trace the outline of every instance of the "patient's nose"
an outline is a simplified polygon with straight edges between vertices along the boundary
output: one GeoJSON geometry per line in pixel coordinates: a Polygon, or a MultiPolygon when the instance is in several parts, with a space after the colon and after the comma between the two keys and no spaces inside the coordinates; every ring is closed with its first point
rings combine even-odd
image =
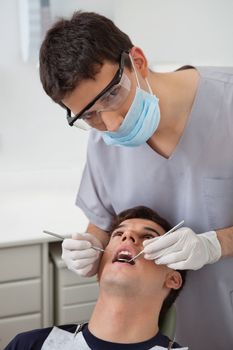
{"type": "Polygon", "coordinates": [[[124,232],[122,236],[122,240],[123,242],[126,241],[131,241],[135,243],[137,242],[137,238],[135,234],[131,231],[128,231],[128,230],[124,232]]]}

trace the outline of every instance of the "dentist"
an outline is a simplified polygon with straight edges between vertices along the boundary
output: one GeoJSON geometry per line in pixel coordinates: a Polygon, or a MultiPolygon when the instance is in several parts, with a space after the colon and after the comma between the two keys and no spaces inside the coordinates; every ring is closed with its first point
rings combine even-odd
{"type": "Polygon", "coordinates": [[[165,237],[144,241],[145,258],[174,269],[191,269],[183,294],[177,304],[177,341],[188,345],[195,350],[231,349],[233,345],[233,211],[233,69],[182,67],[175,72],[165,73],[152,72],[149,68],[143,51],[133,45],[128,36],[117,28],[109,19],[94,13],[76,12],[70,20],[60,19],[48,32],[40,49],[40,76],[45,92],[65,109],[69,125],[91,130],[89,140],[86,163],[76,202],[90,220],[86,234],[79,234],[63,242],[63,257],[69,269],[83,276],[91,276],[98,271],[100,253],[90,248],[92,244],[102,247],[108,243],[111,220],[115,214],[129,207],[144,205],[157,210],[174,225],[183,219],[187,227],[180,229],[165,237]]]}

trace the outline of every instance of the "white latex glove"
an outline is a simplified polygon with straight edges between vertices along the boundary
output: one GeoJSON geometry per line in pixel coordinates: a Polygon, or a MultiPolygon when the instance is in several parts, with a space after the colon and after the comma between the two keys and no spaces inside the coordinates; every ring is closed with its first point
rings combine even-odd
{"type": "Polygon", "coordinates": [[[162,264],[174,269],[179,270],[190,269],[195,270],[199,269],[205,265],[213,263],[219,260],[221,256],[221,246],[217,238],[216,232],[212,231],[200,234],[195,234],[189,227],[184,227],[173,232],[164,237],[163,236],[152,239],[146,240],[143,242],[145,255],[143,256],[147,259],[154,260],[156,264],[162,264]]]}
{"type": "Polygon", "coordinates": [[[96,246],[100,248],[104,248],[102,244],[93,234],[85,233],[77,233],[72,236],[72,239],[64,239],[62,246],[62,258],[65,262],[68,268],[76,273],[81,276],[88,277],[95,275],[97,272],[101,255],[102,253],[91,248],[92,246],[96,246]]]}

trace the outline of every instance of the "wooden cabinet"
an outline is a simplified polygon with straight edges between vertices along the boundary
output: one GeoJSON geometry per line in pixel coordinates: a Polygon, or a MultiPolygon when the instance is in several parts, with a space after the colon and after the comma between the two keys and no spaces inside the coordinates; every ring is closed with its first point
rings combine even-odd
{"type": "Polygon", "coordinates": [[[0,191],[1,195],[0,206],[0,350],[4,349],[5,345],[18,333],[32,329],[50,326],[54,325],[54,302],[62,320],[68,320],[78,304],[81,311],[85,310],[81,317],[86,319],[85,312],[89,310],[90,304],[93,300],[87,302],[86,307],[82,287],[78,301],[72,297],[72,287],[75,288],[75,282],[68,282],[75,279],[75,275],[64,268],[57,273],[56,277],[52,275],[57,269],[49,258],[49,248],[51,242],[57,242],[56,238],[44,234],[42,230],[46,229],[60,233],[65,237],[70,237],[72,232],[84,232],[89,222],[82,211],[74,205],[74,195],[82,173],[82,167],[74,168],[67,167],[56,169],[48,168],[25,170],[21,167],[16,171],[0,171],[0,191]],[[60,291],[56,291],[53,280],[63,289],[60,291]],[[61,271],[61,282],[64,274],[64,281],[60,283],[57,278],[61,271]],[[68,302],[68,297],[72,298],[72,302],[68,302]],[[60,308],[59,301],[63,303],[60,308]]]}
{"type": "Polygon", "coordinates": [[[98,295],[98,284],[95,277],[89,278],[80,277],[68,270],[61,258],[61,242],[54,243],[42,242],[43,243],[21,245],[10,247],[0,247],[0,350],[3,350],[12,338],[19,333],[28,330],[62,324],[73,323],[79,323],[88,321],[90,317],[98,295]]]}
{"type": "Polygon", "coordinates": [[[98,295],[98,284],[95,277],[87,278],[81,277],[68,270],[61,258],[61,243],[52,243],[50,250],[51,258],[54,264],[54,300],[55,302],[54,307],[55,323],[56,325],[70,323],[80,323],[88,321],[90,317],[98,295]]]}
{"type": "Polygon", "coordinates": [[[2,350],[11,339],[17,334],[21,332],[36,328],[47,327],[52,321],[51,309],[49,301],[49,272],[51,268],[49,264],[48,249],[48,243],[36,244],[2,248],[0,250],[0,349],[2,350]]]}

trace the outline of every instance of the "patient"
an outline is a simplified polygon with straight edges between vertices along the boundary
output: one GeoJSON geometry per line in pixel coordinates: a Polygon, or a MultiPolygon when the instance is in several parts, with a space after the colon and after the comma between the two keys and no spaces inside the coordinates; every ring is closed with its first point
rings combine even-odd
{"type": "Polygon", "coordinates": [[[181,348],[178,344],[172,342],[159,331],[159,325],[166,312],[178,295],[184,283],[185,271],[175,271],[164,265],[157,265],[151,260],[146,260],[142,255],[132,262],[127,262],[144,248],[142,244],[145,239],[152,239],[163,235],[171,227],[168,223],[149,208],[141,206],[124,211],[117,216],[112,225],[112,231],[110,240],[103,254],[98,274],[99,284],[99,296],[91,317],[89,323],[80,326],[74,325],[68,325],[31,331],[17,335],[4,350],[12,350],[20,349],[28,350],[47,349],[61,350],[72,349],[119,350],[137,350],[155,349],[160,346],[166,348],[181,348]]]}

